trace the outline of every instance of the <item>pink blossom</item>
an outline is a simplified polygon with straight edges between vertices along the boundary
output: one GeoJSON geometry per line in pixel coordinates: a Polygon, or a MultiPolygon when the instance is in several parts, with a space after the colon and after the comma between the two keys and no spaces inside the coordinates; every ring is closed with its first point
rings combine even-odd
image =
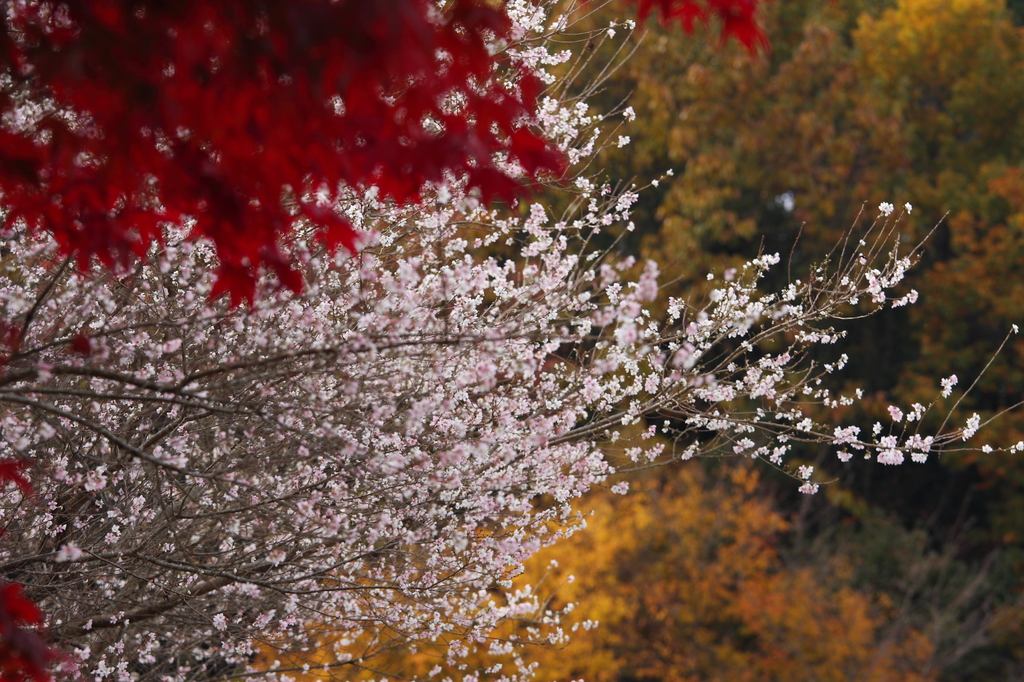
{"type": "Polygon", "coordinates": [[[87,491],[98,491],[104,488],[107,483],[107,477],[99,470],[91,470],[86,476],[84,487],[87,491]]]}
{"type": "Polygon", "coordinates": [[[61,546],[54,558],[54,561],[59,563],[76,561],[83,556],[82,550],[72,543],[68,543],[61,546]]]}

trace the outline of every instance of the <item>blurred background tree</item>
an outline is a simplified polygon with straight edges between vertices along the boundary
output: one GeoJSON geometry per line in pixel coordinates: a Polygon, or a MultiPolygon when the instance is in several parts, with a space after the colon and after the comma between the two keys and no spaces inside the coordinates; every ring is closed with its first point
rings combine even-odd
{"type": "Polygon", "coordinates": [[[684,467],[667,476],[651,476],[635,482],[637,489],[622,498],[595,496],[591,525],[553,553],[559,562],[551,577],[576,576],[558,589],[558,597],[579,603],[576,622],[598,621],[599,627],[578,631],[567,648],[536,651],[540,679],[615,682],[626,680],[660,680],[676,682],[703,680],[778,680],[836,682],[861,679],[876,682],[930,680],[929,661],[935,654],[933,642],[920,630],[901,622],[898,633],[886,626],[897,606],[884,592],[855,589],[853,566],[841,555],[814,565],[792,564],[780,550],[791,523],[758,491],[759,475],[747,465],[730,468],[725,477],[707,476],[699,467],[684,467]]]}
{"type": "MultiPolygon", "coordinates": [[[[761,7],[772,53],[760,61],[733,47],[719,48],[654,27],[641,37],[637,51],[606,89],[608,105],[629,95],[638,119],[625,130],[633,144],[609,153],[612,173],[652,186],[643,198],[634,242],[678,279],[666,295],[700,295],[705,274],[732,268],[761,249],[790,255],[789,277],[804,277],[812,258],[840,240],[863,209],[860,230],[870,224],[879,201],[914,205],[901,223],[905,241],[914,242],[935,229],[908,286],[920,291],[919,304],[859,322],[842,348],[851,356],[851,380],[872,398],[856,413],[837,410],[834,417],[844,423],[890,422],[886,407],[930,402],[936,393],[935,377],[955,371],[964,390],[980,374],[1013,325],[1024,322],[1024,66],[1024,3],[999,0],[791,0],[761,7]]],[[[855,586],[905,602],[911,612],[932,598],[958,605],[930,624],[899,611],[879,612],[877,628],[898,628],[912,621],[945,655],[928,655],[928,665],[940,679],[1019,679],[1024,673],[1016,637],[1024,628],[1020,599],[1021,549],[1024,543],[1024,462],[1018,453],[947,454],[938,462],[892,469],[843,466],[828,450],[815,449],[803,456],[839,479],[823,497],[797,500],[790,486],[768,475],[760,486],[788,515],[783,554],[805,570],[824,570],[837,555],[849,556],[855,586]],[[984,576],[973,588],[955,576],[966,572],[984,576]]],[[[1024,399],[1024,347],[1013,337],[954,414],[960,420],[976,410],[986,419],[1024,399]]],[[[1024,437],[1021,417],[1005,417],[993,423],[985,437],[993,445],[1010,445],[1024,437]]]]}

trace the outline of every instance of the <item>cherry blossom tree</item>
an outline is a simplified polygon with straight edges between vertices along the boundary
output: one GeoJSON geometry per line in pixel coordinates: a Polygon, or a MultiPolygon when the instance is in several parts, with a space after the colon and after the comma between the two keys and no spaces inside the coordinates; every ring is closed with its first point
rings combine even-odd
{"type": "MultiPolygon", "coordinates": [[[[659,267],[592,246],[601,231],[627,230],[637,191],[578,174],[562,190],[569,208],[557,217],[540,202],[523,201],[503,211],[485,205],[473,173],[450,168],[407,198],[375,185],[303,186],[284,202],[292,227],[273,243],[287,272],[266,259],[252,261],[252,305],[240,309],[216,300],[224,278],[224,245],[202,226],[203,216],[184,215],[137,244],[139,259],[92,266],[68,254],[68,242],[13,206],[8,212],[0,269],[3,371],[0,375],[0,457],[23,465],[24,484],[0,493],[0,566],[45,613],[48,635],[68,656],[51,664],[59,674],[127,680],[189,680],[264,676],[285,680],[292,671],[260,661],[259,653],[329,647],[332,674],[371,669],[396,647],[431,650],[456,669],[477,649],[512,654],[528,640],[504,641],[492,635],[508,619],[526,620],[529,642],[561,642],[560,618],[535,591],[512,587],[524,559],[582,525],[571,503],[595,485],[615,484],[617,471],[715,453],[755,457],[788,471],[787,452],[794,440],[835,444],[840,459],[852,452],[890,464],[923,460],[947,444],[971,437],[978,423],[925,436],[915,430],[926,406],[893,407],[892,424],[866,432],[817,419],[810,406],[848,404],[857,396],[833,395],[821,380],[846,364],[844,355],[820,364],[811,353],[842,341],[829,320],[885,305],[915,256],[895,239],[898,216],[889,206],[822,265],[772,294],[758,288],[780,256],[765,253],[739,270],[713,274],[701,300],[670,300],[658,314],[659,267]],[[322,239],[326,212],[352,230],[351,249],[335,250],[322,239]],[[648,439],[623,444],[625,430],[642,424],[648,439]]],[[[574,54],[543,37],[569,32],[565,18],[546,16],[546,7],[524,2],[505,5],[511,25],[505,66],[488,75],[515,93],[526,77],[552,86],[538,95],[529,133],[580,169],[615,134],[613,118],[590,113],[584,100],[563,98],[554,68],[578,74],[574,54]]],[[[512,182],[525,182],[535,170],[513,154],[498,154],[487,163],[512,182]]],[[[581,46],[631,28],[626,22],[582,35],[581,46]]],[[[530,668],[513,665],[491,673],[508,681],[529,678],[530,668]]],[[[805,493],[817,490],[812,470],[791,471],[805,493]]],[[[22,626],[42,619],[25,611],[22,626]]]]}
{"type": "MultiPolygon", "coordinates": [[[[186,241],[187,229],[169,230],[147,260],[130,271],[78,270],[60,256],[57,243],[14,230],[5,245],[17,267],[6,270],[0,297],[6,316],[27,321],[24,342],[11,352],[0,390],[5,456],[30,458],[34,499],[12,488],[1,499],[9,539],[0,546],[0,564],[48,614],[50,635],[88,676],[124,679],[200,679],[255,673],[253,658],[260,648],[334,646],[333,667],[369,667],[389,647],[446,640],[450,663],[479,644],[506,618],[534,618],[537,639],[559,639],[558,613],[547,613],[536,594],[508,589],[521,562],[576,524],[571,502],[622,469],[719,451],[754,456],[784,467],[788,440],[829,441],[886,459],[921,458],[961,432],[930,439],[899,431],[860,438],[855,426],[830,431],[807,415],[805,401],[847,402],[817,386],[817,369],[801,361],[808,349],[840,340],[826,322],[854,297],[879,299],[900,279],[909,261],[873,243],[776,295],[758,293],[757,282],[779,259],[768,254],[711,286],[704,303],[672,301],[666,319],[656,320],[645,307],[658,295],[657,267],[648,263],[635,281],[623,279],[633,263],[586,251],[586,236],[607,222],[626,220],[634,195],[584,191],[581,215],[570,221],[552,221],[538,203],[522,218],[502,218],[481,208],[467,210],[468,197],[451,187],[447,203],[405,210],[365,195],[348,197],[342,210],[367,236],[359,256],[331,255],[313,242],[312,227],[289,247],[289,256],[302,265],[306,285],[302,295],[279,289],[269,274],[257,303],[248,312],[210,305],[216,263],[211,245],[186,241]],[[613,449],[619,431],[646,418],[675,447],[613,449]],[[504,261],[472,255],[494,240],[511,240],[522,259],[504,261]],[[773,338],[781,351],[763,350],[773,338]]],[[[804,467],[805,492],[816,488],[804,467]]]]}

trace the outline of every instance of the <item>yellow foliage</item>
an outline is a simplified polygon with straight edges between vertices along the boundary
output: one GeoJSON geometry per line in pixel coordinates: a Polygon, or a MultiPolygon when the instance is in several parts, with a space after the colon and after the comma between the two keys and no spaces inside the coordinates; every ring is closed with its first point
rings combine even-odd
{"type": "Polygon", "coordinates": [[[869,71],[890,84],[913,81],[914,87],[945,88],[947,97],[955,82],[967,74],[976,74],[994,56],[991,51],[1007,56],[1008,43],[1016,40],[1016,31],[1004,16],[1005,3],[998,0],[901,0],[895,7],[885,11],[876,19],[867,14],[861,15],[859,30],[855,32],[856,43],[862,52],[864,62],[869,71]]]}
{"type": "Polygon", "coordinates": [[[884,614],[871,597],[849,588],[850,569],[837,561],[821,570],[785,565],[774,544],[787,529],[787,521],[753,490],[759,481],[755,470],[743,467],[731,468],[727,482],[709,483],[695,465],[672,471],[670,480],[651,480],[621,499],[606,494],[591,500],[594,510],[589,527],[561,545],[549,549],[527,570],[526,579],[537,579],[554,558],[559,565],[547,579],[562,578],[556,597],[580,604],[573,612],[575,622],[598,621],[598,628],[577,631],[564,649],[536,649],[529,658],[538,663],[538,681],[583,679],[593,682],[648,679],[669,682],[771,680],[846,682],[850,680],[915,682],[932,678],[921,672],[932,650],[926,636],[912,631],[897,642],[880,641],[884,614]]]}
{"type": "Polygon", "coordinates": [[[895,8],[884,11],[876,20],[864,14],[853,37],[861,55],[862,85],[879,87],[890,111],[902,114],[917,140],[914,155],[919,161],[913,170],[918,173],[946,168],[962,173],[983,160],[1007,151],[1006,142],[1019,132],[1019,112],[1022,105],[1022,55],[1021,31],[1008,20],[1003,0],[901,0],[895,8]]]}

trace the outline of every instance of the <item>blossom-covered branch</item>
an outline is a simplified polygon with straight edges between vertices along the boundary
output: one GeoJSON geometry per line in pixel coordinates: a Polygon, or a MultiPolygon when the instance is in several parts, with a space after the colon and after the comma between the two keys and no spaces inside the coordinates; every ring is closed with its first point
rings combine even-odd
{"type": "MultiPolygon", "coordinates": [[[[302,237],[288,247],[308,282],[301,296],[280,290],[268,273],[260,300],[249,312],[210,306],[215,253],[176,228],[135,270],[113,273],[62,268],[56,243],[16,231],[8,237],[9,263],[0,293],[6,319],[35,318],[16,347],[10,347],[0,398],[5,456],[31,458],[35,502],[10,489],[4,496],[3,520],[13,540],[0,545],[0,565],[20,579],[49,614],[52,637],[75,653],[84,672],[146,679],[226,676],[252,669],[253,657],[263,646],[314,647],[329,629],[339,663],[362,665],[396,642],[445,640],[472,646],[505,619],[526,616],[550,623],[538,638],[557,637],[557,614],[545,615],[536,595],[508,592],[520,563],[574,525],[572,501],[622,468],[729,449],[784,464],[786,439],[828,441],[880,452],[919,445],[857,440],[848,430],[831,434],[804,411],[806,401],[848,402],[822,388],[806,351],[842,337],[826,325],[856,298],[869,298],[897,284],[910,261],[890,250],[891,223],[878,223],[873,240],[775,295],[757,292],[757,283],[779,258],[768,254],[713,282],[703,303],[672,300],[664,320],[648,309],[658,294],[658,268],[651,262],[631,281],[632,260],[587,250],[587,236],[602,225],[627,219],[634,193],[612,196],[597,188],[572,221],[552,223],[538,203],[519,219],[476,207],[453,185],[444,202],[409,210],[353,193],[339,206],[366,235],[359,256],[331,255],[302,237]],[[616,442],[621,428],[646,419],[677,444],[675,453],[637,446],[610,460],[600,444],[616,442]],[[517,247],[514,261],[485,256],[488,245],[508,241],[517,247]]],[[[927,442],[932,448],[959,434],[947,434],[927,442]]]]}

